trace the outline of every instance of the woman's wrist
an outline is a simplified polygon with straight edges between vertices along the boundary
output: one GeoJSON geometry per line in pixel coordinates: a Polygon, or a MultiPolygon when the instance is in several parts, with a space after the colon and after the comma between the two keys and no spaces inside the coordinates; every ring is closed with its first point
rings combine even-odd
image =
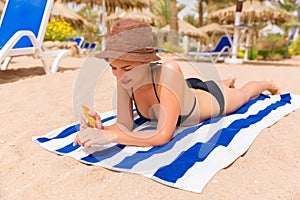
{"type": "Polygon", "coordinates": [[[108,140],[109,141],[112,143],[118,143],[118,135],[114,132],[116,131],[105,131],[105,136],[108,140]]]}

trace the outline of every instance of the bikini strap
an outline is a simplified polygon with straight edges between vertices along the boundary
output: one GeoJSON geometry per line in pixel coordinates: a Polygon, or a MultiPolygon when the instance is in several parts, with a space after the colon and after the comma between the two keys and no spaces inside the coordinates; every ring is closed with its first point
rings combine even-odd
{"type": "MultiPolygon", "coordinates": [[[[157,65],[158,64],[162,64],[158,62],[154,63],[150,63],[151,77],[153,87],[155,95],[159,103],[160,103],[160,99],[159,99],[155,84],[154,80],[153,69],[152,67],[157,65]]],[[[132,98],[137,109],[136,102],[134,96],[134,91],[132,86],[131,88],[132,98]]],[[[138,108],[137,111],[139,114],[138,108]]]]}
{"type": "Polygon", "coordinates": [[[134,94],[133,87],[131,87],[132,96],[134,103],[135,101],[134,94]]]}
{"type": "Polygon", "coordinates": [[[152,83],[155,94],[156,97],[159,103],[160,103],[160,99],[159,99],[155,84],[154,79],[153,70],[153,66],[155,66],[162,63],[157,62],[155,63],[150,63],[151,75],[152,83]]]}

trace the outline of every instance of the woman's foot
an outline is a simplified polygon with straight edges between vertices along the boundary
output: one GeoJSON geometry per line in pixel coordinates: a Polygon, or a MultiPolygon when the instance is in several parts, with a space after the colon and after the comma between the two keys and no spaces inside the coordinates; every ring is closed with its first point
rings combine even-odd
{"type": "Polygon", "coordinates": [[[223,80],[223,83],[230,88],[235,88],[235,85],[236,77],[233,76],[227,79],[223,80]]]}
{"type": "Polygon", "coordinates": [[[279,88],[274,82],[272,79],[266,79],[265,81],[268,83],[269,87],[268,86],[268,91],[273,95],[280,94],[281,92],[279,88]]]}

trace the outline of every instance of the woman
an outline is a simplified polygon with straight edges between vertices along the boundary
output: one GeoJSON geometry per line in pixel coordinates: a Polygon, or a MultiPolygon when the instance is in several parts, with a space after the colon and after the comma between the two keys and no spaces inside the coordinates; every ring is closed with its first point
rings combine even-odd
{"type": "Polygon", "coordinates": [[[87,148],[95,144],[105,144],[114,142],[126,145],[147,146],[157,146],[165,144],[172,139],[176,126],[188,126],[196,124],[210,118],[234,112],[246,103],[252,98],[267,90],[272,94],[279,94],[279,89],[270,81],[253,81],[246,84],[240,89],[234,88],[235,79],[233,78],[220,82],[210,81],[202,82],[200,79],[192,78],[185,80],[179,66],[173,61],[169,61],[162,63],[153,63],[161,59],[156,54],[152,44],[152,31],[150,26],[146,23],[135,20],[126,19],[117,21],[113,26],[104,51],[95,56],[99,58],[103,58],[107,60],[117,80],[117,122],[110,126],[103,126],[99,115],[96,112],[89,114],[96,119],[96,128],[90,127],[88,120],[83,114],[81,121],[80,132],[75,139],[74,143],[79,144],[87,148]],[[140,117],[149,120],[157,121],[157,129],[138,132],[133,132],[134,123],[133,118],[133,105],[134,104],[140,117]]]}

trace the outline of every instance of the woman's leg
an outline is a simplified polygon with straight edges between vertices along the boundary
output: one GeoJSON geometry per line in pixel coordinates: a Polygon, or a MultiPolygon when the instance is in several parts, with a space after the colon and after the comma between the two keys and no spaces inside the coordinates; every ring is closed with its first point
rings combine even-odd
{"type": "Polygon", "coordinates": [[[245,104],[252,98],[257,96],[263,92],[268,91],[272,94],[279,94],[280,92],[279,88],[270,80],[265,80],[267,81],[252,81],[247,83],[242,87],[238,89],[236,88],[232,88],[225,86],[227,85],[224,86],[225,106],[225,114],[229,114],[236,111],[238,109],[245,104]]]}

